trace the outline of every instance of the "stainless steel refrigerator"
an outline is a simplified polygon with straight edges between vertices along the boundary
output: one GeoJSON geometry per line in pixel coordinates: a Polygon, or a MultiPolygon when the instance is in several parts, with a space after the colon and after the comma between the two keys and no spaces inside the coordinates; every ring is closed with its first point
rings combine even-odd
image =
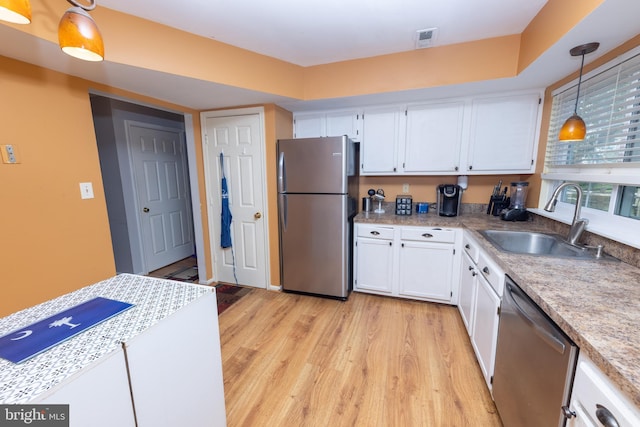
{"type": "Polygon", "coordinates": [[[357,212],[358,174],[358,144],[345,137],[310,138],[279,140],[277,146],[277,175],[279,222],[281,284],[284,291],[305,293],[347,299],[352,287],[352,268],[353,218],[357,212]]]}

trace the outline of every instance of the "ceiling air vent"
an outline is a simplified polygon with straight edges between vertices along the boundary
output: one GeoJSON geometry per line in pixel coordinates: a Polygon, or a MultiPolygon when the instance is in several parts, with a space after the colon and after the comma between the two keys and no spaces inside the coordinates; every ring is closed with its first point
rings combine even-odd
{"type": "Polygon", "coordinates": [[[424,48],[432,46],[436,37],[437,33],[437,28],[430,28],[428,29],[418,30],[416,33],[416,49],[424,48]]]}

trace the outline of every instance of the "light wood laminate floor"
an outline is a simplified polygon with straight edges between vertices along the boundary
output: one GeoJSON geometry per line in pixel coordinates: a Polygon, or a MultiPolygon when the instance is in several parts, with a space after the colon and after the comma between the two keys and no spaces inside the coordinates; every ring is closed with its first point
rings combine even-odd
{"type": "Polygon", "coordinates": [[[456,307],[353,293],[346,302],[256,289],[219,316],[228,426],[332,426],[402,427],[423,426],[502,426],[485,383],[456,307]]]}

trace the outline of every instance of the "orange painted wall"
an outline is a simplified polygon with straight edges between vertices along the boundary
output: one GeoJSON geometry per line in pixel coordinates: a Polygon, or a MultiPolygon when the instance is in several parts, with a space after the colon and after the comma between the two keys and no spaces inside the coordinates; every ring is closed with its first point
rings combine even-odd
{"type": "Polygon", "coordinates": [[[90,104],[87,83],[68,76],[0,57],[0,77],[3,101],[0,105],[0,115],[3,119],[1,144],[14,144],[19,154],[20,164],[0,164],[0,223],[2,227],[0,234],[0,316],[35,304],[111,276],[115,273],[115,268],[90,104]],[[95,199],[80,200],[79,182],[93,182],[95,199]]]}
{"type": "MultiPolygon", "coordinates": [[[[0,235],[0,317],[11,313],[96,282],[115,274],[115,267],[89,95],[91,89],[191,114],[194,119],[197,157],[201,159],[201,149],[198,113],[181,107],[92,83],[0,56],[0,79],[4,103],[0,103],[0,115],[3,119],[1,144],[13,144],[17,149],[19,164],[0,164],[0,222],[3,226],[0,235]],[[92,182],[95,198],[84,200],[80,198],[79,182],[92,182]]],[[[202,167],[199,161],[198,170],[200,182],[205,182],[202,167]]],[[[204,199],[204,188],[200,196],[204,199]]],[[[205,248],[209,260],[209,250],[205,248]]]]}
{"type": "Polygon", "coordinates": [[[276,158],[276,144],[278,139],[293,138],[293,118],[292,113],[277,106],[271,104],[265,106],[266,165],[267,185],[267,205],[269,214],[268,219],[269,241],[270,261],[269,259],[270,271],[270,284],[274,286],[280,286],[279,243],[278,225],[277,194],[276,177],[277,179],[276,158]]]}
{"type": "MultiPolygon", "coordinates": [[[[117,63],[288,97],[309,100],[388,92],[448,85],[515,76],[575,25],[605,0],[550,0],[522,34],[367,58],[308,67],[302,67],[202,37],[101,7],[91,12],[103,34],[107,60],[117,63]]],[[[4,24],[52,43],[57,43],[57,22],[68,5],[64,0],[53,0],[46,2],[32,2],[34,21],[28,26],[4,24]]]]}
{"type": "Polygon", "coordinates": [[[309,67],[305,69],[305,99],[319,99],[387,92],[448,85],[516,76],[520,39],[519,35],[484,40],[367,58],[309,67]]]}
{"type": "Polygon", "coordinates": [[[605,1],[603,0],[549,0],[527,27],[522,34],[521,47],[518,71],[520,73],[563,36],[605,1]]]}

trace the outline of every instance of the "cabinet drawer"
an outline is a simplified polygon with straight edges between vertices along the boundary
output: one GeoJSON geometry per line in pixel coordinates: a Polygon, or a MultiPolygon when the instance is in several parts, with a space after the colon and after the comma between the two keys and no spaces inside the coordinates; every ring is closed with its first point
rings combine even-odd
{"type": "Polygon", "coordinates": [[[455,240],[455,230],[449,229],[444,229],[437,227],[432,228],[401,228],[401,239],[406,240],[430,242],[453,243],[455,240]]]}
{"type": "Polygon", "coordinates": [[[478,259],[478,269],[501,299],[503,295],[505,275],[501,268],[499,268],[495,262],[483,252],[480,251],[478,259]]]}
{"type": "Polygon", "coordinates": [[[379,239],[393,240],[394,234],[394,227],[386,227],[370,225],[357,225],[357,237],[363,237],[379,239]]]}
{"type": "Polygon", "coordinates": [[[577,422],[582,422],[583,425],[601,425],[596,414],[597,405],[603,406],[608,413],[613,416],[621,427],[640,426],[640,410],[622,394],[600,370],[586,357],[580,355],[573,388],[572,406],[579,416],[583,415],[583,419],[576,418],[576,423],[571,425],[581,425],[577,422]]]}
{"type": "Polygon", "coordinates": [[[477,264],[479,259],[479,245],[476,241],[471,235],[469,231],[465,231],[463,235],[463,247],[464,251],[468,254],[475,264],[477,264]]]}

